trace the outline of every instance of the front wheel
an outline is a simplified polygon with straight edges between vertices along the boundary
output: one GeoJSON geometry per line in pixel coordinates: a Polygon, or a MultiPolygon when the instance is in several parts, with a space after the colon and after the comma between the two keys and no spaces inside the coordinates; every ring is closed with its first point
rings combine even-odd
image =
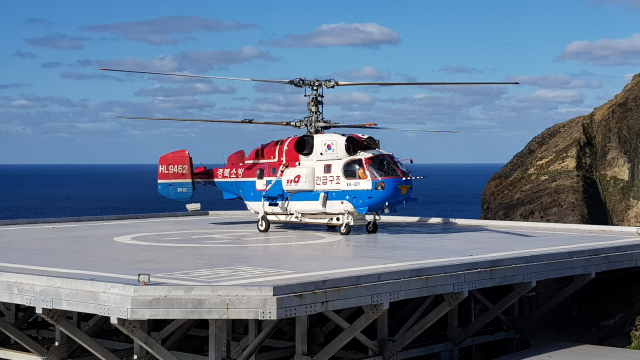
{"type": "Polygon", "coordinates": [[[339,232],[342,235],[349,235],[351,231],[351,227],[347,222],[340,227],[339,232]]]}
{"type": "Polygon", "coordinates": [[[260,233],[261,232],[268,232],[270,228],[270,222],[265,215],[264,215],[260,217],[257,223],[257,227],[260,233]]]}
{"type": "Polygon", "coordinates": [[[367,223],[366,228],[367,233],[373,234],[377,232],[378,230],[378,226],[377,222],[373,221],[371,221],[367,223]]]}

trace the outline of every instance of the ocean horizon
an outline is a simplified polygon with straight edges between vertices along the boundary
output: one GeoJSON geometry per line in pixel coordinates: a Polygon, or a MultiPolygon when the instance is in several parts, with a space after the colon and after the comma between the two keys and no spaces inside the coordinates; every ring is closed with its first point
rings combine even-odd
{"type": "MultiPolygon", "coordinates": [[[[47,164],[40,165],[28,164],[0,164],[0,220],[51,218],[179,212],[187,211],[184,203],[165,198],[157,192],[157,164],[47,164]]],[[[490,176],[505,165],[490,163],[486,164],[407,164],[413,176],[428,176],[424,179],[414,180],[413,197],[419,198],[417,202],[398,207],[395,215],[479,219],[481,210],[480,198],[485,185],[490,176]]],[[[197,186],[195,195],[188,203],[200,203],[204,211],[235,210],[247,210],[242,200],[223,200],[221,191],[214,187],[197,186]]],[[[215,165],[205,165],[209,168],[220,166],[215,165]]]]}

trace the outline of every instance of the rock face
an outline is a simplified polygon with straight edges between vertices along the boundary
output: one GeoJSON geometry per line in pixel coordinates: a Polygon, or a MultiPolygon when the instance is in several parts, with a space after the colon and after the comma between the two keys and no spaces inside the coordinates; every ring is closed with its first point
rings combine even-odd
{"type": "Polygon", "coordinates": [[[577,117],[550,127],[536,137],[506,165],[489,179],[482,195],[482,219],[621,225],[635,226],[640,225],[640,74],[636,74],[620,94],[588,115],[577,117]]]}

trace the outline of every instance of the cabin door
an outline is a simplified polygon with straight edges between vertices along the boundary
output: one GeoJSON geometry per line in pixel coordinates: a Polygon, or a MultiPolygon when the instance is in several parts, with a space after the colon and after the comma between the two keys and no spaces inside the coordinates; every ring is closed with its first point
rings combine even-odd
{"type": "Polygon", "coordinates": [[[255,183],[256,190],[261,191],[265,191],[268,185],[267,184],[268,165],[261,165],[258,169],[256,175],[256,185],[255,183]]]}

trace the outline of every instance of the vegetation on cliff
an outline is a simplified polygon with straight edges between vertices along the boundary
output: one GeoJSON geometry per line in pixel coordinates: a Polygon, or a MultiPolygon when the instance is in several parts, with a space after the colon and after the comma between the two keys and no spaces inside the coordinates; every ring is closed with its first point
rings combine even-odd
{"type": "Polygon", "coordinates": [[[482,195],[482,219],[624,225],[640,225],[640,73],[625,87],[620,94],[588,115],[580,116],[552,126],[536,137],[506,165],[489,179],[482,195]]]}

